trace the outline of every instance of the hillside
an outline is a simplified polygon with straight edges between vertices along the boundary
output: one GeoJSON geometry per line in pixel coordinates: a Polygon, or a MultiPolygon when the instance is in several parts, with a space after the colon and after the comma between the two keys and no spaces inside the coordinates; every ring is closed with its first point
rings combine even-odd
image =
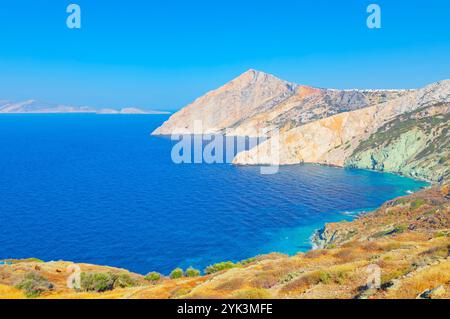
{"type": "Polygon", "coordinates": [[[292,257],[275,253],[250,259],[238,264],[224,263],[209,269],[209,275],[199,276],[194,272],[189,274],[193,276],[176,279],[149,276],[145,277],[121,269],[83,264],[79,264],[84,275],[96,273],[97,286],[85,280],[85,289],[75,291],[66,287],[68,275],[67,267],[75,264],[66,262],[52,262],[46,263],[34,260],[10,261],[11,265],[0,266],[0,298],[25,298],[23,284],[20,290],[17,286],[26,277],[30,283],[30,272],[41,289],[39,298],[202,298],[450,298],[450,261],[449,257],[450,243],[450,186],[446,185],[421,191],[415,194],[390,201],[374,212],[361,216],[354,221],[329,224],[315,235],[315,242],[321,248],[305,253],[300,253],[292,257]],[[368,269],[379,266],[381,277],[380,288],[367,287],[368,269]],[[108,287],[102,292],[93,291],[108,287]],[[110,278],[116,278],[113,285],[110,278]]]}
{"type": "Polygon", "coordinates": [[[448,138],[450,91],[450,80],[441,81],[416,90],[340,90],[316,88],[286,82],[266,73],[250,70],[219,89],[208,93],[175,114],[152,134],[156,135],[217,133],[233,136],[245,136],[258,137],[267,132],[270,138],[252,149],[238,154],[232,163],[240,165],[278,164],[285,165],[304,163],[315,163],[334,166],[363,168],[396,173],[437,182],[448,180],[448,138]],[[195,132],[195,123],[202,123],[195,132]]]}
{"type": "Polygon", "coordinates": [[[212,91],[201,97],[175,114],[159,128],[154,131],[152,135],[168,135],[182,133],[225,133],[229,135],[250,136],[257,136],[261,133],[257,130],[263,128],[284,130],[339,113],[358,109],[390,100],[405,95],[409,91],[401,90],[377,90],[373,91],[349,90],[329,90],[300,85],[284,81],[266,73],[254,70],[249,70],[230,82],[216,90],[212,91]],[[194,132],[195,121],[202,121],[202,132],[194,132]]]}
{"type": "MultiPolygon", "coordinates": [[[[280,145],[279,154],[270,154],[271,148],[271,140],[266,141],[250,151],[238,154],[234,162],[238,164],[296,164],[304,162],[317,163],[329,165],[344,166],[345,161],[350,157],[360,144],[367,140],[381,128],[388,123],[395,120],[402,121],[401,115],[413,112],[417,110],[430,108],[432,110],[422,116],[434,117],[433,111],[437,104],[450,103],[450,81],[443,81],[415,91],[410,91],[402,96],[383,103],[348,112],[341,113],[289,129],[281,132],[279,137],[280,145]],[[260,158],[264,158],[266,162],[261,162],[260,158]]],[[[448,108],[441,106],[439,116],[448,113],[448,108]]]]}
{"type": "Polygon", "coordinates": [[[449,180],[450,168],[450,136],[449,132],[450,116],[450,104],[438,104],[409,113],[403,114],[381,127],[367,139],[360,143],[353,153],[346,161],[345,166],[397,173],[416,178],[427,179],[440,182],[449,180]]]}

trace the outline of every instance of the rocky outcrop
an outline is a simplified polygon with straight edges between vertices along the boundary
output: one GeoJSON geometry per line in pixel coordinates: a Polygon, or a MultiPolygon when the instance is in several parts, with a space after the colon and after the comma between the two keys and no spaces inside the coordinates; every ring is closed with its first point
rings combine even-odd
{"type": "Polygon", "coordinates": [[[258,113],[262,110],[270,109],[292,97],[297,92],[297,85],[279,79],[271,75],[253,70],[250,70],[218,89],[208,93],[172,116],[169,120],[153,132],[153,135],[190,134],[195,134],[218,133],[253,115],[258,113]],[[197,121],[201,121],[201,127],[195,128],[197,121]]]}
{"type": "Polygon", "coordinates": [[[343,90],[323,89],[289,83],[266,73],[250,70],[224,86],[205,95],[175,114],[152,134],[157,135],[219,133],[231,136],[269,137],[253,149],[238,154],[232,163],[240,165],[259,165],[263,164],[280,165],[311,163],[372,169],[403,174],[409,176],[435,181],[448,180],[448,118],[450,98],[450,80],[441,81],[417,90],[343,90]],[[406,116],[415,113],[415,118],[406,116]]]}
{"type": "Polygon", "coordinates": [[[222,87],[206,94],[175,114],[159,128],[152,133],[156,135],[167,135],[183,133],[191,134],[212,133],[222,133],[234,136],[260,136],[263,128],[269,132],[276,129],[285,130],[340,113],[360,109],[375,104],[385,102],[404,95],[409,91],[399,90],[328,90],[290,83],[279,79],[272,75],[259,71],[249,70],[222,87]],[[195,121],[201,122],[203,126],[195,131],[195,121]]]}
{"type": "Polygon", "coordinates": [[[425,179],[439,182],[448,181],[450,172],[450,135],[449,131],[450,117],[450,104],[438,104],[438,105],[402,115],[385,125],[358,146],[352,155],[346,161],[345,166],[396,173],[416,178],[425,179]]]}
{"type": "Polygon", "coordinates": [[[348,112],[342,113],[283,131],[276,137],[279,141],[279,149],[273,149],[273,141],[269,140],[250,150],[237,155],[234,164],[294,164],[307,162],[339,166],[348,166],[383,170],[385,166],[374,165],[369,159],[373,158],[373,153],[370,147],[365,154],[360,154],[359,146],[380,136],[379,131],[389,123],[400,123],[391,130],[403,129],[403,122],[408,121],[402,115],[422,110],[421,118],[425,118],[424,122],[432,122],[427,128],[420,129],[416,125],[417,119],[410,121],[410,132],[404,135],[402,130],[401,139],[397,141],[397,147],[381,150],[384,157],[395,158],[397,152],[403,157],[401,169],[385,169],[389,171],[398,172],[407,175],[433,180],[442,180],[447,175],[448,163],[446,156],[448,152],[448,106],[442,105],[450,102],[450,81],[443,81],[416,91],[411,91],[398,98],[379,104],[348,112]],[[410,146],[411,142],[415,138],[418,145],[414,151],[410,146]],[[440,148],[429,147],[436,141],[441,141],[440,148]],[[409,152],[404,152],[399,145],[407,147],[409,152]],[[420,139],[416,134],[427,135],[420,139]],[[413,160],[412,156],[419,159],[420,163],[413,160]],[[436,173],[435,166],[440,167],[436,173]],[[438,109],[435,105],[441,105],[438,109]],[[431,162],[435,163],[428,167],[431,162]],[[421,133],[416,132],[418,128],[421,133]],[[437,109],[439,114],[435,113],[437,109]]]}

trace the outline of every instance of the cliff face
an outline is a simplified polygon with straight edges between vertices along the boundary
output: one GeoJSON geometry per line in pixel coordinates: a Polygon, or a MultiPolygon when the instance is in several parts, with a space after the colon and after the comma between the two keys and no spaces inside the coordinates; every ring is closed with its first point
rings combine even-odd
{"type": "Polygon", "coordinates": [[[196,133],[225,133],[236,136],[256,136],[261,135],[259,130],[265,127],[269,131],[276,129],[285,130],[339,113],[363,108],[376,103],[381,103],[404,95],[408,91],[368,91],[350,90],[346,91],[321,89],[298,85],[281,80],[272,75],[253,70],[249,70],[224,86],[201,97],[175,114],[159,128],[153,132],[153,135],[167,135],[183,133],[191,134],[196,133]],[[194,125],[197,120],[202,122],[202,131],[194,133],[194,125]]]}
{"type": "Polygon", "coordinates": [[[257,110],[269,109],[294,95],[297,89],[296,85],[276,78],[274,76],[253,70],[250,70],[218,89],[208,93],[195,101],[190,105],[175,114],[159,128],[153,132],[153,135],[190,134],[215,133],[220,132],[238,122],[258,112],[257,110]],[[202,127],[200,131],[196,132],[194,127],[197,121],[202,121],[202,127]]]}
{"type": "Polygon", "coordinates": [[[399,173],[436,181],[440,181],[448,177],[448,137],[450,90],[450,81],[443,81],[419,90],[410,92],[387,102],[331,116],[281,132],[279,136],[279,150],[274,150],[270,139],[255,148],[237,155],[234,164],[294,164],[307,162],[330,165],[366,168],[399,173]],[[374,145],[369,141],[378,140],[380,144],[374,145]],[[389,127],[389,134],[380,134],[389,127]],[[416,115],[402,116],[413,112],[416,115]],[[391,135],[398,137],[392,141],[391,135]]]}
{"type": "Polygon", "coordinates": [[[347,160],[345,166],[397,173],[412,177],[431,180],[440,182],[449,180],[450,154],[450,136],[449,132],[450,116],[450,104],[438,104],[438,105],[402,115],[382,127],[359,145],[352,155],[347,160]]]}
{"type": "Polygon", "coordinates": [[[270,138],[249,151],[239,153],[233,162],[240,165],[317,163],[328,165],[353,167],[392,172],[435,181],[448,180],[448,136],[450,92],[450,80],[441,81],[417,90],[338,90],[322,89],[288,83],[261,72],[250,70],[221,88],[207,94],[174,115],[152,134],[182,134],[221,133],[233,136],[260,136],[266,132],[270,138]],[[201,131],[193,132],[196,120],[202,123],[201,131]]]}

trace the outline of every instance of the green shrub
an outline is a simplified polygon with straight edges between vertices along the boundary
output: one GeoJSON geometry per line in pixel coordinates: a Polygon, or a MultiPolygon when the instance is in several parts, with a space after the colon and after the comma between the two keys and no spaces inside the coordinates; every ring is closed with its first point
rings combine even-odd
{"type": "Polygon", "coordinates": [[[36,273],[28,273],[16,287],[21,290],[24,291],[25,295],[29,298],[34,298],[40,296],[43,292],[47,291],[52,290],[54,286],[47,279],[40,275],[36,273]]]}
{"type": "Polygon", "coordinates": [[[446,237],[447,235],[447,238],[449,234],[442,231],[440,231],[434,234],[435,238],[446,237]]]}
{"type": "Polygon", "coordinates": [[[207,274],[212,274],[221,271],[233,268],[237,266],[237,265],[230,261],[226,261],[228,262],[223,262],[208,266],[205,270],[206,275],[207,274]]]}
{"type": "Polygon", "coordinates": [[[394,228],[393,233],[397,233],[399,234],[405,232],[407,230],[407,226],[405,225],[398,225],[394,228]]]}
{"type": "Polygon", "coordinates": [[[175,279],[182,278],[184,273],[182,269],[181,268],[177,268],[175,269],[170,273],[170,277],[171,279],[175,279]]]}
{"type": "Polygon", "coordinates": [[[137,285],[137,281],[130,276],[129,274],[123,273],[116,275],[118,274],[111,275],[114,281],[114,288],[124,288],[133,287],[137,285]]]}
{"type": "Polygon", "coordinates": [[[102,292],[112,290],[114,289],[114,278],[108,273],[81,273],[81,290],[87,291],[102,292]]]}
{"type": "Polygon", "coordinates": [[[319,282],[326,285],[333,283],[340,284],[338,285],[343,285],[347,280],[349,276],[345,271],[337,270],[332,270],[334,271],[327,272],[323,271],[319,271],[318,274],[319,282]]]}
{"type": "Polygon", "coordinates": [[[319,272],[319,282],[323,283],[324,284],[328,284],[330,283],[332,278],[331,279],[331,274],[326,272],[321,272],[323,271],[319,272]]]}
{"type": "Polygon", "coordinates": [[[158,282],[161,278],[161,274],[157,272],[151,272],[145,276],[144,279],[153,283],[154,283],[158,282]]]}
{"type": "Polygon", "coordinates": [[[426,205],[426,200],[421,198],[419,198],[417,199],[412,202],[411,201],[410,207],[413,209],[417,209],[424,205],[425,203],[426,205]]]}
{"type": "Polygon", "coordinates": [[[82,273],[80,285],[81,285],[81,290],[91,292],[103,292],[112,290],[116,288],[125,288],[132,287],[137,285],[137,281],[135,279],[131,278],[129,274],[125,273],[120,274],[108,273],[82,273]]]}
{"type": "Polygon", "coordinates": [[[200,276],[200,271],[191,267],[189,267],[185,272],[185,276],[188,277],[196,277],[200,276]]]}
{"type": "Polygon", "coordinates": [[[241,261],[238,263],[244,266],[254,262],[258,260],[254,257],[253,258],[249,258],[241,261]]]}

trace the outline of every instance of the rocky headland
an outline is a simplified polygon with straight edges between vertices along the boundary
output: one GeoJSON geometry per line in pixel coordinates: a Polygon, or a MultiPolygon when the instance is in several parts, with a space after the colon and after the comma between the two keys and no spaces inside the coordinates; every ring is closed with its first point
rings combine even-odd
{"type": "Polygon", "coordinates": [[[448,180],[449,154],[449,140],[450,80],[441,81],[416,90],[342,90],[315,88],[283,81],[271,75],[252,69],[222,87],[206,94],[175,114],[152,134],[156,135],[216,133],[234,136],[258,137],[262,131],[267,132],[269,139],[250,150],[237,154],[233,162],[239,165],[275,164],[282,165],[309,163],[369,169],[400,174],[411,177],[437,182],[448,180]],[[279,148],[273,153],[271,137],[278,139],[279,148]],[[195,121],[202,121],[202,132],[195,131],[195,121]]]}

